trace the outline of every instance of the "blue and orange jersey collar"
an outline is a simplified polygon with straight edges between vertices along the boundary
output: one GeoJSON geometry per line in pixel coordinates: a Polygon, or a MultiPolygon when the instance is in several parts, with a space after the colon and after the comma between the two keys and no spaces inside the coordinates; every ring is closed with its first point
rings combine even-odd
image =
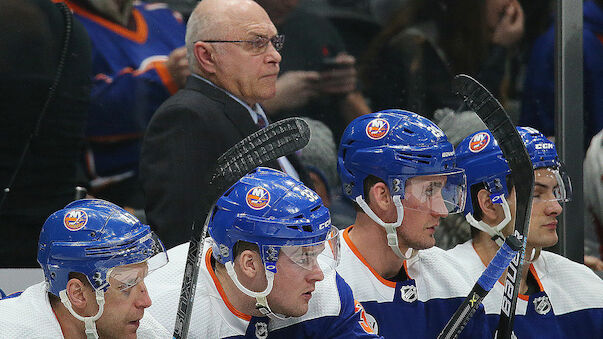
{"type": "Polygon", "coordinates": [[[138,9],[134,8],[132,12],[136,25],[136,30],[134,31],[128,29],[120,25],[110,21],[68,0],[51,0],[54,2],[64,2],[75,13],[80,16],[90,20],[107,29],[115,33],[140,44],[146,43],[148,36],[148,26],[142,14],[138,9]]]}
{"type": "MultiPolygon", "coordinates": [[[[381,276],[368,262],[362,255],[354,244],[349,237],[349,231],[355,226],[351,225],[342,232],[342,236],[344,240],[350,249],[354,254],[371,272],[380,282],[389,287],[395,288],[396,284],[395,282],[386,279],[381,276]]],[[[403,266],[406,274],[409,279],[412,279],[408,272],[407,263],[404,259],[403,266]]]]}

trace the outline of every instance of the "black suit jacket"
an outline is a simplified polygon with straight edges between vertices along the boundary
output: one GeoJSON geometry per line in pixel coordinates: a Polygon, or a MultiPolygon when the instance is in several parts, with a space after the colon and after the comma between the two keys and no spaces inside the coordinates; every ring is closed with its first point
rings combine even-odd
{"type": "MultiPolygon", "coordinates": [[[[179,91],[160,106],[150,121],[143,142],[140,166],[140,178],[145,194],[145,210],[148,223],[155,229],[167,248],[173,247],[190,239],[192,222],[201,209],[210,209],[202,195],[206,194],[211,172],[219,156],[240,140],[258,130],[247,109],[222,91],[197,78],[190,76],[187,81],[185,88],[179,91]]],[[[304,181],[308,185],[307,175],[296,156],[287,156],[304,181]]],[[[268,165],[279,170],[278,164],[274,162],[268,165]]]]}

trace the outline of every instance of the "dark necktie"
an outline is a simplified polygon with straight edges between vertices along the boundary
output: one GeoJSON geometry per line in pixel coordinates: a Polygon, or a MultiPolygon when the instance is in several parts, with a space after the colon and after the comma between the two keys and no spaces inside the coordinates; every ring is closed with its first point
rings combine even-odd
{"type": "Polygon", "coordinates": [[[258,114],[257,117],[258,119],[256,125],[261,129],[267,126],[266,122],[262,116],[258,114]]]}

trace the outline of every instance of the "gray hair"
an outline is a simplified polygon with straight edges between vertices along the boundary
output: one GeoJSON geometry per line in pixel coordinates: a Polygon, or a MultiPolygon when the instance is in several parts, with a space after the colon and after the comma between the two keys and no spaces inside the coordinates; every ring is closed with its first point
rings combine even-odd
{"type": "Polygon", "coordinates": [[[187,23],[185,39],[185,42],[187,50],[187,57],[191,70],[197,70],[198,66],[194,53],[194,43],[200,40],[213,39],[218,39],[221,37],[215,36],[216,32],[224,31],[226,25],[224,25],[224,19],[220,13],[212,13],[207,11],[202,8],[202,2],[199,3],[191,15],[187,23]]]}

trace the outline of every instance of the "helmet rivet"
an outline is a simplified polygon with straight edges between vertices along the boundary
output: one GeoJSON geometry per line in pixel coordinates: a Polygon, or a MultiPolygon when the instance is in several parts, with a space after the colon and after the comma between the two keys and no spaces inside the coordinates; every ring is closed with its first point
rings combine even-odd
{"type": "Polygon", "coordinates": [[[96,235],[97,234],[93,231],[91,232],[90,233],[90,237],[95,237],[96,235]]]}

